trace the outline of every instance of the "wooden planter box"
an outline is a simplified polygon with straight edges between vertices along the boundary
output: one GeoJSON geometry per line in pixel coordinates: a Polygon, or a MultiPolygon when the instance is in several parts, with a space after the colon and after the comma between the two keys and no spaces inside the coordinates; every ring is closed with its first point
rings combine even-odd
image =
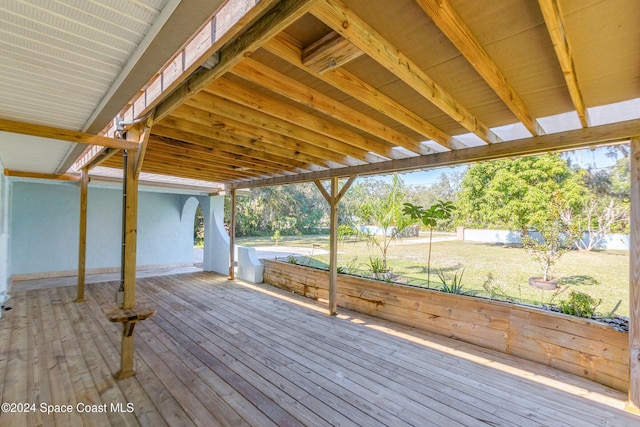
{"type": "MultiPolygon", "coordinates": [[[[599,322],[506,302],[449,294],[438,291],[394,284],[346,275],[338,274],[337,303],[340,307],[382,318],[415,328],[453,338],[548,365],[567,372],[581,376],[624,392],[628,390],[629,351],[628,335],[599,322]]],[[[265,260],[264,282],[307,297],[328,299],[329,272],[277,261],[265,260]]]]}

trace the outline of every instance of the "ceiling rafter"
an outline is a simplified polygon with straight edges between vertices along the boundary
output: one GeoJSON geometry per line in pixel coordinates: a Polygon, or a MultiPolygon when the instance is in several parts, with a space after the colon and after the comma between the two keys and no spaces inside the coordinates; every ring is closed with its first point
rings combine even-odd
{"type": "Polygon", "coordinates": [[[432,79],[404,54],[368,24],[354,13],[343,3],[339,0],[325,0],[318,3],[311,9],[310,13],[358,47],[382,66],[391,72],[461,125],[487,143],[501,142],[500,138],[437,83],[432,79]]]}
{"type": "MultiPolygon", "coordinates": [[[[151,139],[156,149],[152,152],[175,156],[179,158],[194,159],[205,162],[221,163],[227,165],[237,165],[239,169],[246,168],[251,168],[257,171],[268,174],[281,174],[286,168],[273,165],[269,165],[256,159],[242,155],[227,153],[220,150],[216,150],[212,147],[204,147],[169,139],[170,138],[156,136],[151,139]]],[[[290,172],[303,172],[299,169],[289,166],[290,172]]]]}
{"type": "Polygon", "coordinates": [[[542,13],[566,82],[569,93],[581,123],[584,128],[590,126],[590,122],[578,81],[576,72],[570,43],[565,30],[564,21],[560,7],[557,0],[538,0],[539,6],[542,13]]]}
{"type": "Polygon", "coordinates": [[[357,139],[363,139],[364,146],[361,147],[393,159],[393,153],[389,150],[394,146],[400,146],[420,155],[423,149],[418,141],[390,128],[318,91],[310,88],[254,60],[248,58],[234,67],[231,72],[243,78],[299,103],[379,138],[387,142],[387,152],[383,151],[384,147],[374,141],[364,140],[364,137],[350,136],[351,144],[355,145],[357,139]]]}
{"type": "MultiPolygon", "coordinates": [[[[210,125],[202,124],[186,120],[179,115],[165,118],[167,126],[157,125],[154,130],[155,134],[196,144],[219,149],[230,153],[241,154],[283,166],[288,165],[307,170],[314,170],[314,164],[324,165],[320,157],[310,156],[298,151],[298,142],[290,138],[283,137],[278,134],[263,133],[256,137],[250,136],[255,133],[249,127],[222,117],[211,116],[215,123],[215,129],[210,125]]],[[[344,156],[336,155],[335,158],[344,161],[344,156]]],[[[331,166],[327,162],[326,167],[331,166]]],[[[335,157],[331,155],[327,157],[335,157]]]]}
{"type": "Polygon", "coordinates": [[[489,85],[532,135],[541,135],[545,133],[526,105],[507,80],[500,69],[482,46],[465,22],[461,19],[448,0],[416,0],[418,4],[438,27],[489,85]]]}
{"type": "Polygon", "coordinates": [[[327,150],[331,150],[367,162],[378,161],[377,157],[371,154],[365,149],[334,139],[310,130],[303,126],[290,123],[286,121],[238,104],[208,92],[201,92],[198,97],[187,101],[188,105],[197,107],[205,111],[210,108],[213,113],[236,120],[255,127],[263,127],[276,133],[294,138],[327,150]]]}
{"type": "MultiPolygon", "coordinates": [[[[181,140],[206,147],[213,147],[231,153],[245,155],[284,167],[288,165],[306,170],[320,170],[331,167],[330,160],[326,160],[319,157],[320,153],[315,153],[311,151],[303,152],[299,151],[300,142],[284,136],[257,129],[252,129],[239,123],[223,117],[216,118],[216,129],[195,123],[191,123],[187,126],[182,125],[181,119],[168,116],[167,128],[159,125],[155,131],[158,135],[181,140]]],[[[331,152],[328,157],[334,157],[342,161],[344,165],[348,165],[343,156],[333,156],[331,152]]]]}
{"type": "MultiPolygon", "coordinates": [[[[351,73],[342,68],[335,68],[321,74],[311,70],[302,64],[302,48],[299,42],[285,33],[281,33],[264,45],[264,49],[286,61],[312,74],[316,77],[349,95],[360,100],[381,113],[390,117],[399,123],[433,141],[447,149],[464,148],[462,144],[456,141],[452,137],[413,112],[377,90],[351,73]]],[[[421,154],[428,154],[430,150],[423,148],[421,154]]]]}

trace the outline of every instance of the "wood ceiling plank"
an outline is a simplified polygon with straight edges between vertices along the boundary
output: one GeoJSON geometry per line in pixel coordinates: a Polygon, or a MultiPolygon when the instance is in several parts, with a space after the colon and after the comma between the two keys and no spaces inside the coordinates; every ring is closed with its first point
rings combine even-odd
{"type": "MultiPolygon", "coordinates": [[[[393,146],[399,146],[418,154],[422,154],[424,149],[420,142],[409,137],[343,104],[328,96],[251,59],[247,58],[246,60],[236,65],[231,72],[247,80],[273,91],[278,94],[336,119],[388,142],[393,146]]],[[[378,145],[367,139],[360,147],[377,153],[385,157],[394,158],[393,153],[389,151],[385,153],[379,143],[378,145]]],[[[353,140],[354,145],[357,140],[353,140]]]]}
{"type": "MultiPolygon", "coordinates": [[[[342,68],[335,68],[324,73],[311,73],[316,77],[362,102],[410,129],[420,134],[426,139],[432,140],[447,149],[464,148],[462,144],[456,141],[452,137],[413,112],[377,90],[372,86],[342,68]]],[[[264,45],[265,49],[286,61],[308,72],[312,71],[303,65],[301,58],[302,52],[300,44],[285,33],[281,33],[264,45]]],[[[428,154],[428,150],[424,148],[422,154],[428,154]]]]}
{"type": "Polygon", "coordinates": [[[246,137],[232,131],[217,130],[213,131],[206,127],[195,123],[188,124],[183,120],[170,116],[165,118],[169,126],[155,125],[154,134],[207,147],[212,147],[230,153],[243,155],[285,168],[289,166],[307,170],[323,169],[314,167],[316,158],[308,158],[304,153],[298,153],[292,149],[285,150],[276,145],[246,137]]]}
{"type": "Polygon", "coordinates": [[[432,79],[396,47],[356,15],[340,0],[325,0],[316,4],[311,11],[313,15],[358,47],[382,66],[387,69],[437,107],[468,130],[476,135],[489,144],[502,141],[501,139],[461,104],[432,79]]]}
{"type": "Polygon", "coordinates": [[[251,126],[264,128],[276,133],[294,138],[321,148],[328,151],[334,151],[346,156],[350,156],[368,163],[374,162],[378,160],[375,155],[371,155],[368,151],[325,136],[301,126],[292,124],[281,119],[276,118],[265,113],[248,108],[210,93],[201,92],[198,96],[187,101],[187,105],[209,110],[210,112],[239,121],[251,126]]]}
{"type": "Polygon", "coordinates": [[[551,152],[565,151],[593,146],[625,141],[636,135],[640,135],[640,119],[627,121],[532,137],[496,144],[485,145],[424,156],[393,160],[373,164],[309,173],[292,177],[285,177],[253,181],[240,184],[230,184],[234,188],[248,188],[306,182],[334,177],[346,177],[356,175],[373,175],[422,169],[428,169],[472,163],[476,162],[509,158],[516,156],[536,155],[551,152]]]}
{"type": "Polygon", "coordinates": [[[502,72],[476,38],[465,22],[461,19],[448,0],[416,0],[418,4],[445,35],[483,78],[532,135],[543,135],[544,131],[535,119],[524,102],[511,86],[502,72]]]}
{"type": "Polygon", "coordinates": [[[309,114],[297,108],[268,96],[252,90],[236,82],[224,78],[220,78],[205,90],[208,92],[253,109],[257,109],[269,115],[293,124],[298,124],[309,130],[343,142],[388,158],[397,158],[398,156],[389,144],[367,138],[334,123],[309,114]]]}
{"type": "Polygon", "coordinates": [[[264,43],[302,16],[315,4],[317,0],[281,0],[245,31],[224,45],[220,51],[220,62],[214,67],[192,75],[164,100],[157,106],[156,119],[160,120],[184,102],[207,86],[213,81],[224,74],[239,62],[257,49],[264,43]]]}
{"type": "Polygon", "coordinates": [[[581,123],[584,128],[590,126],[590,122],[578,81],[572,54],[571,46],[565,30],[564,21],[561,11],[560,6],[556,0],[538,0],[539,6],[542,13],[565,79],[569,93],[581,123]]]}
{"type": "Polygon", "coordinates": [[[93,135],[81,132],[73,131],[46,126],[26,123],[3,119],[0,119],[0,131],[33,136],[88,145],[95,145],[110,148],[138,150],[138,143],[119,139],[115,139],[97,135],[93,135]]]}

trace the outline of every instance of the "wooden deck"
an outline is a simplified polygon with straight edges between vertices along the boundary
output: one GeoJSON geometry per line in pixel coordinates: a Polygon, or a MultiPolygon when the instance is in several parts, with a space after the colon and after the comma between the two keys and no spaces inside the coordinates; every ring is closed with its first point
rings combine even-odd
{"type": "Polygon", "coordinates": [[[136,377],[116,382],[111,375],[119,368],[120,325],[109,323],[99,307],[113,300],[117,282],[87,284],[86,303],[74,303],[74,286],[15,291],[0,322],[0,355],[1,403],[34,404],[30,412],[0,414],[0,426],[52,425],[61,426],[143,425],[148,426],[226,425],[283,426],[309,425],[416,426],[640,426],[640,418],[623,410],[626,396],[586,380],[515,358],[344,310],[336,317],[328,317],[322,304],[265,286],[232,281],[208,272],[138,279],[138,301],[156,306],[159,314],[136,325],[136,377]],[[43,413],[44,405],[65,405],[52,414],[43,413]],[[90,404],[104,413],[79,413],[90,404]]]}

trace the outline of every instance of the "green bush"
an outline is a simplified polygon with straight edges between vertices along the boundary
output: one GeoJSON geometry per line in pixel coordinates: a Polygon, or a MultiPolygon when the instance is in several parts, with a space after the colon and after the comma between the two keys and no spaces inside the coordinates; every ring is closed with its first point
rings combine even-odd
{"type": "Polygon", "coordinates": [[[560,302],[560,309],[562,313],[582,317],[589,318],[593,316],[596,312],[597,307],[601,304],[601,300],[597,300],[585,293],[577,291],[572,291],[567,299],[560,302]]]}

